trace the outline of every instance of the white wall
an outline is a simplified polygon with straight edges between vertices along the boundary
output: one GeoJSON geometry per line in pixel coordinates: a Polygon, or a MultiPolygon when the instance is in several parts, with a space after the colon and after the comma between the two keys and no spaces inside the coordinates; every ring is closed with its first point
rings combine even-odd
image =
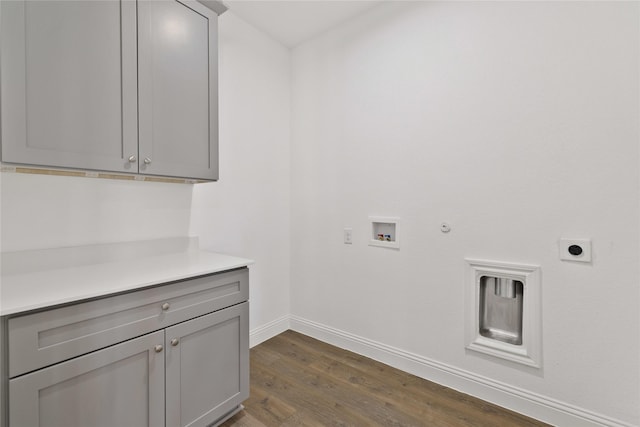
{"type": "MultiPolygon", "coordinates": [[[[202,248],[254,259],[256,263],[250,267],[251,280],[250,295],[251,306],[250,327],[255,334],[257,329],[289,315],[290,230],[289,225],[290,198],[289,194],[290,164],[290,57],[289,51],[228,11],[219,19],[220,51],[220,182],[194,186],[190,234],[200,236],[202,248]]],[[[252,345],[260,341],[260,337],[252,337],[252,345]]]]}
{"type": "Polygon", "coordinates": [[[639,123],[639,15],[637,2],[393,2],[381,6],[293,50],[291,303],[293,315],[335,330],[387,345],[551,399],[633,424],[639,424],[639,229],[638,159],[639,123]],[[542,269],[543,369],[536,370],[464,351],[464,257],[539,264],[542,269]],[[369,215],[400,216],[403,244],[399,251],[367,246],[369,215]],[[591,265],[558,261],[557,241],[560,237],[593,238],[594,261],[591,265]],[[353,227],[353,245],[342,244],[342,228],[353,227]],[[446,235],[439,231],[440,221],[449,221],[453,230],[446,235]]]}
{"type": "Polygon", "coordinates": [[[0,249],[5,252],[14,251],[163,238],[188,235],[192,197],[192,185],[111,180],[90,178],[36,175],[16,173],[1,173],[0,178],[0,249]]]}

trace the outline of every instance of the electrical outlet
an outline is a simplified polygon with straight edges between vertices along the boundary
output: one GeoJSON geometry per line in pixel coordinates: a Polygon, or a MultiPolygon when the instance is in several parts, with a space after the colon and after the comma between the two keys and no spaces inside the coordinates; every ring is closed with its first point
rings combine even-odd
{"type": "Polygon", "coordinates": [[[344,244],[352,244],[352,228],[344,228],[344,244]]]}
{"type": "Polygon", "coordinates": [[[561,238],[559,242],[559,256],[561,260],[581,262],[586,262],[588,263],[592,261],[591,240],[589,239],[573,239],[561,238]]]}

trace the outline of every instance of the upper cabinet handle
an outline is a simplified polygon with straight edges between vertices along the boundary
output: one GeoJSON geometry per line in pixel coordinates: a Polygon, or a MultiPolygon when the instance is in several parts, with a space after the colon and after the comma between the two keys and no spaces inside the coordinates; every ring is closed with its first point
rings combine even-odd
{"type": "Polygon", "coordinates": [[[133,163],[137,161],[137,157],[135,155],[131,155],[128,159],[129,162],[133,163]]]}
{"type": "Polygon", "coordinates": [[[148,165],[149,164],[151,164],[151,159],[147,157],[144,159],[144,163],[148,165]]]}

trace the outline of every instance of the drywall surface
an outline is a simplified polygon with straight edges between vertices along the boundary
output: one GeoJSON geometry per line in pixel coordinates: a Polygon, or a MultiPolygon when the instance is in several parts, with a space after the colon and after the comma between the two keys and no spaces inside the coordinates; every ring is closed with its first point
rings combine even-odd
{"type": "Polygon", "coordinates": [[[389,2],[292,50],[292,113],[291,184],[292,191],[291,302],[293,316],[389,346],[577,408],[637,426],[640,422],[639,321],[639,194],[638,190],[639,92],[639,13],[638,2],[389,2]],[[539,265],[542,273],[542,369],[530,368],[465,350],[464,274],[466,257],[539,265]],[[400,250],[369,246],[368,215],[400,217],[402,234],[400,250]],[[560,262],[557,248],[560,237],[593,239],[593,263],[560,262]],[[353,245],[343,244],[343,227],[353,227],[353,245]],[[449,234],[439,231],[443,220],[452,226],[449,234]]]}
{"type": "Polygon", "coordinates": [[[188,235],[193,185],[115,180],[60,176],[36,175],[16,173],[2,173],[0,177],[0,210],[1,214],[0,247],[3,252],[152,239],[188,235]]]}
{"type": "Polygon", "coordinates": [[[253,259],[256,263],[250,267],[250,326],[252,330],[289,314],[290,225],[289,149],[290,137],[290,55],[289,51],[228,11],[219,18],[220,52],[220,180],[215,183],[199,184],[194,187],[190,234],[199,236],[202,248],[253,259]]]}

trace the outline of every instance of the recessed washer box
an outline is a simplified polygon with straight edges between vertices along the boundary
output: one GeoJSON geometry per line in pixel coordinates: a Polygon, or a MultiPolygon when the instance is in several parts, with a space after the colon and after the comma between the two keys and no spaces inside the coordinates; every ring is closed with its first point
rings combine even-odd
{"type": "Polygon", "coordinates": [[[369,242],[369,246],[375,246],[399,249],[400,245],[400,219],[396,217],[385,217],[369,216],[370,226],[370,232],[371,236],[369,242]]]}

